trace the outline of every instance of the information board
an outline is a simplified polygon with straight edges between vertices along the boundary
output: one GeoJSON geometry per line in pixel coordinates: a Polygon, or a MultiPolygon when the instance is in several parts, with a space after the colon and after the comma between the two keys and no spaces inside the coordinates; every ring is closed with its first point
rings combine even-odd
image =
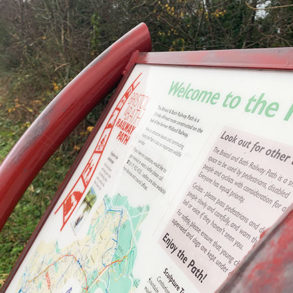
{"type": "Polygon", "coordinates": [[[10,283],[7,292],[139,292],[213,292],[218,288],[260,238],[261,234],[276,221],[293,201],[293,143],[292,128],[293,122],[292,71],[174,66],[136,64],[66,187],[10,283]]]}

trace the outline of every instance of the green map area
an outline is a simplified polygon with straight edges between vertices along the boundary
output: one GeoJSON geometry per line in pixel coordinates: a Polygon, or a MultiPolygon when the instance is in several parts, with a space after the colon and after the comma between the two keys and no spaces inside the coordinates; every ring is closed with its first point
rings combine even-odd
{"type": "Polygon", "coordinates": [[[43,242],[40,243],[29,261],[20,280],[18,293],[49,292],[76,293],[74,292],[129,292],[135,290],[139,284],[139,279],[136,279],[133,274],[133,269],[137,253],[137,242],[140,236],[139,228],[149,211],[149,207],[131,207],[128,202],[127,198],[118,194],[112,198],[105,196],[100,204],[93,207],[94,211],[91,216],[89,227],[88,225],[86,236],[79,240],[75,240],[68,246],[60,249],[57,241],[53,243],[43,242]]]}

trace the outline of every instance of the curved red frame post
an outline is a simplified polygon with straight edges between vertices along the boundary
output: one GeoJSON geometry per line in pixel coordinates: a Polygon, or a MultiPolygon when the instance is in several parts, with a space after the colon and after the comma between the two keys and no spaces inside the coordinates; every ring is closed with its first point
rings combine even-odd
{"type": "Polygon", "coordinates": [[[217,291],[217,293],[249,292],[254,293],[264,292],[268,293],[283,292],[293,292],[293,271],[292,267],[293,261],[293,205],[291,205],[288,212],[280,218],[274,226],[268,230],[263,239],[259,241],[257,245],[252,249],[232,274],[228,278],[217,291]]]}
{"type": "Polygon", "coordinates": [[[293,48],[289,47],[285,48],[245,49],[221,50],[192,51],[176,52],[162,52],[140,53],[136,63],[143,64],[162,65],[185,66],[191,66],[227,68],[238,68],[261,69],[284,70],[293,70],[293,48]]]}
{"type": "Polygon", "coordinates": [[[76,126],[88,113],[115,85],[121,78],[126,65],[127,65],[131,56],[134,51],[151,51],[151,39],[147,26],[142,23],[123,36],[94,60],[61,91],[40,115],[25,133],[10,152],[0,167],[0,230],[1,230],[10,214],[21,197],[38,172],[63,141],[76,126]]]}

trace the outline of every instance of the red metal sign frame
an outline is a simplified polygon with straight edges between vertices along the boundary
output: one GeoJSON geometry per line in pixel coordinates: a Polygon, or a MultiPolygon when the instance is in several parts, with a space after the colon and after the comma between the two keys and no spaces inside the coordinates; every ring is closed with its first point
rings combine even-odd
{"type": "MultiPolygon", "coordinates": [[[[157,65],[235,68],[278,70],[288,70],[293,71],[293,48],[260,49],[238,50],[183,52],[140,53],[136,50],[145,51],[150,48],[150,42],[144,27],[142,30],[144,34],[144,38],[139,45],[131,44],[136,48],[130,59],[129,53],[124,54],[123,65],[118,71],[112,81],[108,79],[108,90],[117,80],[117,76],[124,72],[124,76],[117,89],[75,162],[71,168],[49,207],[44,215],[14,267],[2,290],[5,291],[17,270],[47,219],[50,213],[57,209],[56,204],[71,177],[101,126],[136,63],[157,65]]],[[[271,289],[277,290],[292,288],[292,270],[288,273],[287,267],[293,262],[293,248],[291,244],[293,240],[293,212],[292,207],[274,226],[249,254],[218,291],[223,292],[231,292],[235,290],[242,292],[277,292],[271,289]],[[276,279],[269,276],[278,276],[278,281],[276,285],[276,279]]],[[[104,87],[101,91],[95,86],[82,93],[82,96],[89,94],[94,97],[94,101],[78,117],[82,116],[107,91],[104,87]],[[100,94],[95,94],[96,90],[100,94]]],[[[41,138],[34,136],[21,142],[27,148],[29,143],[38,144],[40,139],[48,145],[46,126],[43,132],[39,133],[41,138]]],[[[55,103],[45,110],[44,120],[57,106],[59,112],[64,110],[65,104],[55,103]]],[[[17,157],[10,155],[8,162],[10,166],[16,163],[17,157]]],[[[64,130],[54,144],[55,147],[65,135],[64,130]]],[[[79,88],[74,86],[64,94],[74,93],[79,88]]],[[[28,158],[22,163],[22,167],[33,163],[28,158]]],[[[36,127],[43,125],[44,121],[35,121],[36,127]]],[[[60,119],[49,123],[53,126],[59,123],[60,119]]],[[[75,118],[70,127],[70,130],[79,118],[75,118]]],[[[99,63],[104,61],[105,56],[94,63],[99,63]]],[[[109,69],[102,67],[103,72],[109,73],[109,69]]],[[[33,169],[39,170],[44,158],[40,164],[33,169]]],[[[54,151],[49,147],[47,156],[54,151]]],[[[85,78],[81,78],[78,85],[85,80],[85,78]]],[[[1,189],[2,203],[4,197],[1,189]]],[[[21,149],[18,145],[15,149],[21,149]]],[[[10,177],[9,183],[13,182],[10,177]]],[[[0,214],[4,211],[2,207],[0,214]]],[[[120,58],[116,53],[116,58],[120,58]]]]}

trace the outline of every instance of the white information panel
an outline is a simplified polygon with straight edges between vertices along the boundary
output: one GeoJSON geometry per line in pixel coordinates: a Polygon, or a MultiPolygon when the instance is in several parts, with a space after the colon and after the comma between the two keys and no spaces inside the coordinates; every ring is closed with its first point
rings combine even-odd
{"type": "Polygon", "coordinates": [[[292,72],[281,71],[136,65],[92,143],[9,286],[7,292],[60,292],[64,293],[87,292],[144,292],[148,293],[167,292],[213,292],[219,287],[259,239],[261,234],[274,223],[293,201],[293,95],[291,89],[293,82],[292,72]]]}

